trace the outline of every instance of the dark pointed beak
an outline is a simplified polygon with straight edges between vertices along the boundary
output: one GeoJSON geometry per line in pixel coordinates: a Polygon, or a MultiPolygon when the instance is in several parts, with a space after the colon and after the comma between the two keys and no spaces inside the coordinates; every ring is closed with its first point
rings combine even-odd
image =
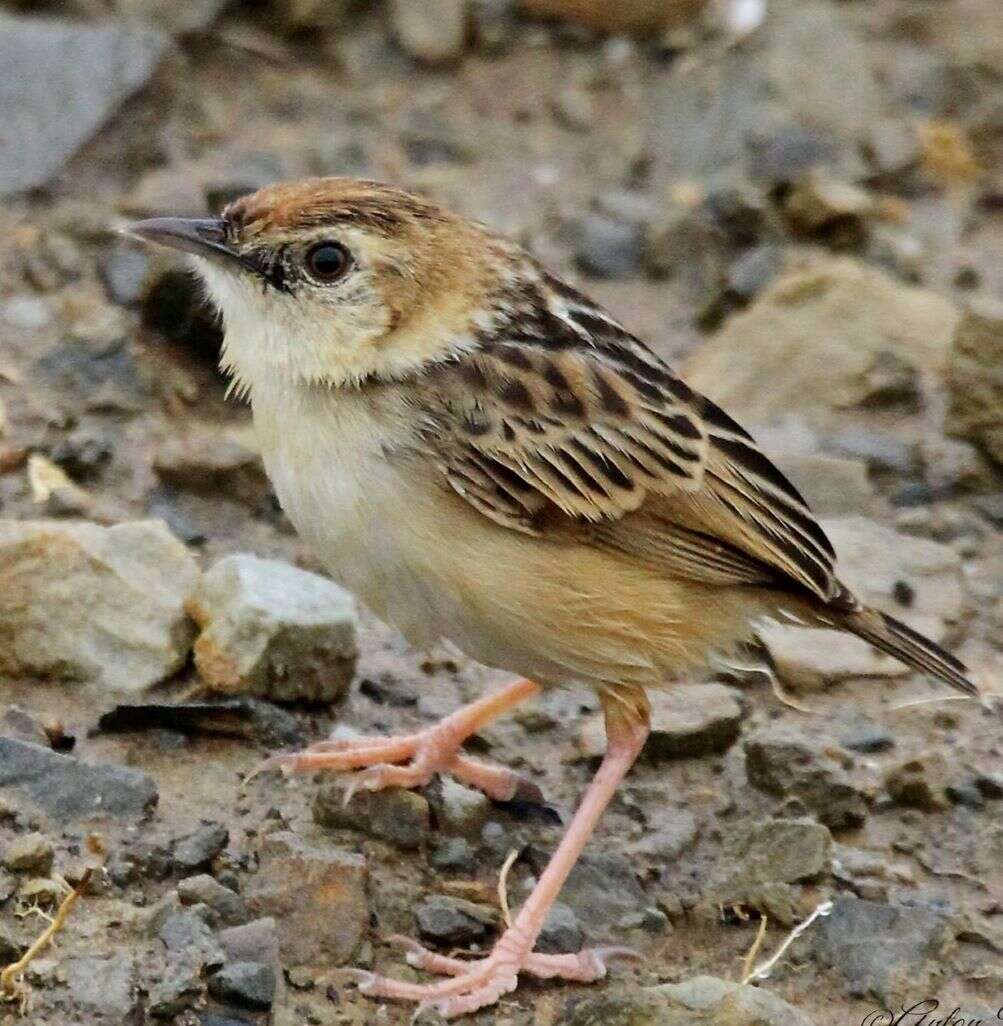
{"type": "Polygon", "coordinates": [[[227,242],[225,224],[220,218],[194,218],[162,217],[138,221],[126,227],[125,232],[140,239],[204,257],[231,260],[244,265],[243,257],[227,242]]]}

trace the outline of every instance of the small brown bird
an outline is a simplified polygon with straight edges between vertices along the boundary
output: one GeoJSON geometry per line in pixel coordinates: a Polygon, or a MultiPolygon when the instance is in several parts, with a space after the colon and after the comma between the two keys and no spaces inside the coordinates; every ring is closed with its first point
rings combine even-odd
{"type": "Polygon", "coordinates": [[[413,1000],[454,1017],[488,1005],[516,987],[519,972],[580,981],[599,980],[621,948],[552,956],[532,950],[545,917],[611,798],[644,744],[649,728],[648,688],[661,688],[747,640],[755,623],[775,616],[845,630],[966,693],[976,693],[957,659],[886,614],[862,605],[836,577],[834,550],[801,496],[735,421],[688,385],[615,319],[512,242],[421,197],[373,182],[325,178],[267,187],[230,205],[219,219],[153,219],[131,226],[138,237],[190,252],[226,324],[223,367],[251,405],[265,465],[288,516],[334,576],[421,648],[448,638],[475,659],[526,677],[413,736],[344,743],[325,742],[282,760],[293,769],[358,770],[355,787],[418,786],[443,771],[504,800],[531,786],[510,771],[474,760],[461,751],[462,742],[494,717],[548,686],[593,687],[605,711],[608,751],[562,841],[528,899],[487,958],[472,962],[446,958],[406,941],[409,962],[449,979],[425,986],[357,973],[363,992],[413,1000]]]}

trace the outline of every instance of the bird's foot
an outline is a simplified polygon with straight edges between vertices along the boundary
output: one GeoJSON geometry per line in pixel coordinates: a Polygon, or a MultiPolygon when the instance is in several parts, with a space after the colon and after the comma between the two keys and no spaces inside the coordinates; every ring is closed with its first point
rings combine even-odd
{"type": "Polygon", "coordinates": [[[542,793],[537,785],[514,771],[477,760],[459,750],[459,741],[445,721],[410,735],[381,738],[335,739],[320,742],[299,752],[276,755],[267,760],[262,769],[278,768],[289,773],[301,773],[324,769],[352,773],[346,793],[346,803],[357,790],[377,791],[390,787],[414,789],[426,785],[436,773],[447,774],[499,801],[521,800],[542,802],[542,793]]]}
{"type": "Polygon", "coordinates": [[[409,938],[393,937],[389,941],[406,950],[407,963],[421,970],[450,977],[437,983],[423,985],[394,980],[361,970],[342,970],[344,978],[356,983],[360,991],[369,996],[418,1002],[418,1011],[431,1008],[447,1018],[458,1017],[494,1004],[504,995],[516,989],[521,971],[545,979],[557,978],[582,983],[594,982],[606,977],[608,964],[613,959],[637,959],[639,955],[627,948],[600,948],[584,950],[575,954],[546,954],[530,951],[517,932],[510,929],[500,939],[487,957],[476,960],[455,959],[432,952],[409,938]]]}

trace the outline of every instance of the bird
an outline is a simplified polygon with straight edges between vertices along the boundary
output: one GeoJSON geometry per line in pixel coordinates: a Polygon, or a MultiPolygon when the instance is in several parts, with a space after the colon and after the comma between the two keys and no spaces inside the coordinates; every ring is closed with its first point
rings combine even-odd
{"type": "Polygon", "coordinates": [[[377,997],[408,1000],[452,1018],[494,1004],[526,974],[584,982],[600,980],[625,949],[605,948],[558,955],[533,950],[546,915],[650,732],[650,693],[725,659],[748,641],[762,621],[783,620],[848,632],[966,694],[978,694],[959,659],[889,615],[862,603],[838,577],[834,548],[801,495],[733,417],[693,389],[610,313],[506,236],[418,194],[372,181],[333,177],[272,184],[234,201],[216,218],[151,218],[129,226],[132,236],[188,253],[225,325],[220,363],[234,393],[249,403],[265,467],[288,518],[331,575],[421,649],[449,640],[475,660],[517,675],[513,682],[411,735],[323,741],[278,759],[289,771],[352,771],[352,788],[417,787],[444,772],[502,801],[533,792],[533,781],[465,753],[462,743],[494,718],[550,688],[592,688],[604,712],[607,750],[560,843],[521,909],[483,959],[458,961],[398,937],[410,964],[445,978],[423,985],[354,970],[359,990],[377,997]]]}

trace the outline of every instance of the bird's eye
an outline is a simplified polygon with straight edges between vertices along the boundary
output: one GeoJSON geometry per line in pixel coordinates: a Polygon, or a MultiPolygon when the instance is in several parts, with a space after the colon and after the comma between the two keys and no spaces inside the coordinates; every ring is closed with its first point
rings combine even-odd
{"type": "Polygon", "coordinates": [[[330,241],[322,241],[313,245],[307,252],[305,258],[305,267],[310,276],[319,282],[329,284],[337,280],[345,274],[351,265],[351,257],[347,249],[338,242],[330,241]]]}

